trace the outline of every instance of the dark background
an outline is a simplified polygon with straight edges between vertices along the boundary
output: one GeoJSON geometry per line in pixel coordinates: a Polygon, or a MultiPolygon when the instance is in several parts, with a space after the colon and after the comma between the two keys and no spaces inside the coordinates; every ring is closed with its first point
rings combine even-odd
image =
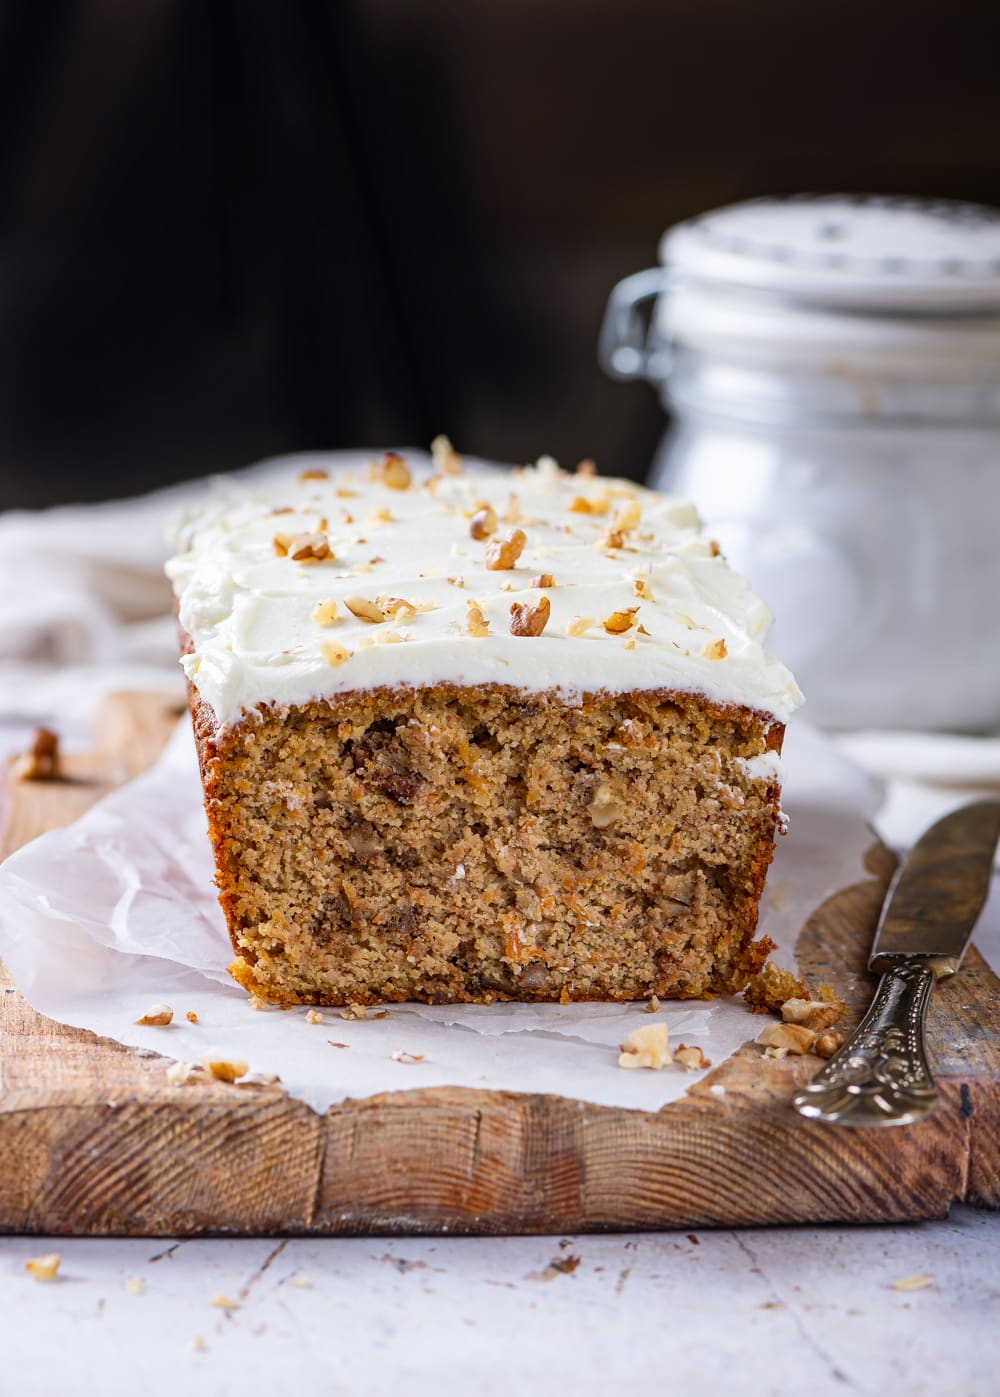
{"type": "Polygon", "coordinates": [[[604,302],[614,280],[654,262],[662,228],[704,208],[763,193],[840,190],[956,196],[1000,204],[1000,4],[966,1],[816,0],[82,0],[25,0],[0,6],[0,506],[108,497],[297,448],[427,442],[442,429],[463,449],[514,461],[551,451],[568,463],[591,454],[605,470],[642,475],[664,425],[650,389],[608,382],[593,353],[604,302]]]}

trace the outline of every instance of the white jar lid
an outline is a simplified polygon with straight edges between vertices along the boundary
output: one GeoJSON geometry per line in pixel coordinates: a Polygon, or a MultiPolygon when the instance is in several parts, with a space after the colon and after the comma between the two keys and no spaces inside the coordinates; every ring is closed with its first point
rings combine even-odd
{"type": "Polygon", "coordinates": [[[679,279],[734,291],[766,292],[833,309],[954,313],[1000,310],[1000,210],[955,201],[879,196],[832,195],[756,199],[703,214],[666,231],[660,245],[660,259],[679,279]]]}

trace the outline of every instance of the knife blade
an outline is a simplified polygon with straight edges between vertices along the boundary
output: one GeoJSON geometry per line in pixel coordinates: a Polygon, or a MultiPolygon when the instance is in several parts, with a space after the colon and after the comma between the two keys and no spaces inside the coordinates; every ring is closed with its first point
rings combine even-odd
{"type": "Polygon", "coordinates": [[[878,925],[868,967],[883,974],[871,1006],[852,1037],[792,1100],[796,1110],[809,1119],[848,1125],[906,1125],[928,1116],[939,1100],[924,1051],[923,1030],[928,999],[937,980],[954,974],[959,967],[988,893],[995,851],[1000,837],[1000,802],[988,801],[968,805],[942,818],[923,835],[903,863],[889,887],[878,925]]]}
{"type": "Polygon", "coordinates": [[[993,855],[1000,836],[1000,802],[982,802],[963,807],[941,819],[924,834],[899,868],[889,888],[878,925],[868,968],[884,971],[886,958],[899,955],[939,956],[951,962],[951,972],[958,968],[989,890],[993,855]]]}

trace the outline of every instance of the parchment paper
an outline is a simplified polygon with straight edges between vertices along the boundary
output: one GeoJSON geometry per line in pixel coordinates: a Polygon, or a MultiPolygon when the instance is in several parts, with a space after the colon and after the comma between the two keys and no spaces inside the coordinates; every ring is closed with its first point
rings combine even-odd
{"type": "MultiPolygon", "coordinates": [[[[251,1070],[279,1074],[286,1090],[320,1110],[347,1097],[360,1098],[383,1091],[443,1085],[553,1093],[602,1104],[654,1110],[681,1096],[697,1077],[680,1069],[624,1071],[617,1066],[618,1045],[631,1029],[656,1021],[643,1004],[605,1005],[390,1006],[389,1017],[345,1021],[335,1009],[323,1009],[321,1024],[308,1023],[305,1009],[255,1011],[224,970],[233,955],[215,896],[192,735],[185,719],[156,768],[103,800],[71,827],[48,833],[19,850],[0,869],[0,952],[32,1006],[59,1021],[174,1058],[194,1061],[207,1051],[248,1060],[251,1070]],[[157,1001],[172,1005],[176,1018],[168,1028],[138,1027],[133,1021],[157,1001]],[[185,1021],[189,1009],[199,1015],[196,1026],[185,1021]]],[[[780,947],[775,959],[792,966],[794,941],[804,920],[830,893],[866,877],[861,858],[874,839],[869,825],[880,800],[877,786],[813,728],[798,722],[786,736],[784,806],[791,824],[770,872],[760,925],[780,947]]],[[[657,1016],[668,1022],[671,1044],[696,1043],[715,1064],[756,1033],[760,1025],[738,999],[665,1004],[657,1016]]]]}

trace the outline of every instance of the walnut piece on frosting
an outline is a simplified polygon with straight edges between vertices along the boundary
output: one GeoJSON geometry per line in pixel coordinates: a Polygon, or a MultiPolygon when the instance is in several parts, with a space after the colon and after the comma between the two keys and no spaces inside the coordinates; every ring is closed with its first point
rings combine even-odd
{"type": "Polygon", "coordinates": [[[462,457],[455,451],[449,438],[442,434],[435,437],[431,443],[431,454],[435,469],[445,475],[461,475],[464,470],[464,463],[462,457]]]}
{"type": "Polygon", "coordinates": [[[471,518],[469,531],[472,538],[478,541],[483,541],[495,533],[498,526],[498,518],[495,509],[489,503],[480,506],[471,518]]]}
{"type": "Polygon", "coordinates": [[[491,539],[486,546],[486,566],[488,570],[510,570],[514,568],[527,541],[524,531],[517,529],[502,539],[491,539]]]}
{"type": "Polygon", "coordinates": [[[551,607],[548,597],[543,595],[536,604],[516,603],[511,604],[511,616],[510,631],[512,635],[537,637],[542,634],[549,619],[551,607]]]}
{"type": "Polygon", "coordinates": [[[335,600],[330,599],[317,602],[311,611],[311,618],[314,623],[324,627],[332,625],[337,619],[338,613],[337,605],[335,600]]]}
{"type": "Polygon", "coordinates": [[[725,658],[728,654],[725,638],[719,638],[708,642],[702,647],[702,655],[711,660],[719,660],[725,658]]]}
{"type": "Polygon", "coordinates": [[[344,599],[344,604],[354,616],[371,624],[382,624],[386,619],[386,614],[376,601],[359,596],[352,596],[344,599]]]}
{"type": "Polygon", "coordinates": [[[466,624],[466,630],[472,637],[481,638],[487,636],[490,630],[489,625],[480,606],[476,603],[470,601],[467,605],[466,624]]]}
{"type": "Polygon", "coordinates": [[[635,623],[634,619],[639,610],[638,606],[626,609],[614,611],[604,619],[603,624],[605,631],[610,634],[623,634],[631,629],[635,623]]]}
{"type": "Polygon", "coordinates": [[[389,488],[400,491],[407,490],[411,483],[411,472],[403,459],[397,452],[385,452],[379,467],[379,477],[382,483],[389,488]]]}

